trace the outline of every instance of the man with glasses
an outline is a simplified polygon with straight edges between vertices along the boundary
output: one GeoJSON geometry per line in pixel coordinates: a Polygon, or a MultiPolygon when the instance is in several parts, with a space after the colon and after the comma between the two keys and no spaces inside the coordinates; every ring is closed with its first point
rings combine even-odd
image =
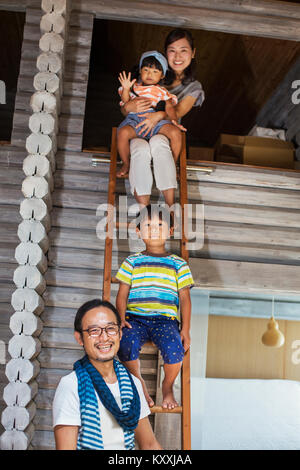
{"type": "Polygon", "coordinates": [[[118,450],[133,449],[136,440],[140,449],[162,449],[153,433],[148,417],[150,411],[142,390],[141,382],[128,372],[126,368],[115,358],[119,349],[120,341],[122,335],[120,314],[110,302],[95,299],[84,304],[78,309],[74,324],[76,341],[84,348],[85,356],[74,364],[74,371],[61,379],[56,391],[53,403],[53,425],[57,450],[93,449],[118,450]]]}

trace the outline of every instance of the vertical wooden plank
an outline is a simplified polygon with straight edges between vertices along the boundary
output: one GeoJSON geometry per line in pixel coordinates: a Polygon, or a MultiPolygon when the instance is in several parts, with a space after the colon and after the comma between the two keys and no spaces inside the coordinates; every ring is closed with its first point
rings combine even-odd
{"type": "Polygon", "coordinates": [[[188,201],[187,183],[186,164],[186,137],[185,133],[182,133],[182,146],[179,159],[180,169],[180,173],[179,190],[180,194],[181,216],[182,214],[181,221],[181,229],[182,227],[180,245],[181,256],[184,260],[188,262],[189,258],[189,254],[187,248],[187,241],[185,232],[184,228],[185,224],[185,215],[184,208],[188,201]]]}
{"type": "MultiPolygon", "coordinates": [[[[190,386],[190,348],[185,354],[181,371],[182,417],[182,450],[191,450],[191,409],[190,386]]],[[[188,202],[187,184],[186,165],[186,136],[183,132],[182,139],[182,147],[180,155],[180,200],[182,219],[181,217],[182,228],[181,240],[180,242],[181,256],[187,263],[189,260],[189,254],[187,248],[187,241],[184,229],[185,223],[185,206],[188,202]]]]}
{"type": "Polygon", "coordinates": [[[104,260],[103,290],[102,295],[103,300],[110,301],[111,289],[112,258],[113,237],[114,217],[115,194],[116,184],[116,177],[117,155],[117,127],[112,128],[111,149],[111,158],[109,178],[108,191],[108,211],[106,229],[105,249],[104,260]]]}

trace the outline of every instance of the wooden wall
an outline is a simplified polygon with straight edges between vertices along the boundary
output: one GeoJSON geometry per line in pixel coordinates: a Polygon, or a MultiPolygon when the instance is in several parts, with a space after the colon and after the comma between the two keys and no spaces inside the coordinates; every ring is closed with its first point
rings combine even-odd
{"type": "Polygon", "coordinates": [[[6,88],[6,104],[0,104],[0,141],[10,141],[11,136],[15,98],[20,64],[20,60],[25,14],[21,12],[0,11],[0,80],[4,81],[6,88]]]}
{"type": "MultiPolygon", "coordinates": [[[[97,237],[96,228],[99,218],[96,213],[97,207],[107,201],[108,165],[102,164],[93,169],[90,155],[81,152],[82,126],[85,104],[86,82],[89,60],[89,39],[91,32],[91,15],[73,13],[71,17],[72,31],[67,57],[68,61],[65,84],[65,95],[58,139],[57,170],[54,177],[55,189],[53,195],[52,228],[49,234],[51,244],[48,254],[49,268],[46,274],[47,288],[44,297],[46,307],[42,315],[44,326],[41,338],[42,350],[38,358],[41,365],[41,371],[38,378],[39,392],[36,399],[37,411],[34,421],[36,429],[32,444],[35,449],[54,448],[51,418],[51,404],[59,378],[71,370],[73,362],[82,354],[73,337],[73,321],[76,310],[84,301],[101,295],[104,242],[97,237]]],[[[196,281],[207,285],[213,281],[215,289],[231,286],[233,272],[237,278],[241,268],[251,261],[251,276],[239,280],[250,289],[259,286],[262,290],[271,285],[264,283],[265,266],[269,267],[268,276],[273,275],[274,286],[286,291],[291,283],[299,293],[297,272],[300,260],[297,234],[299,230],[299,173],[292,172],[264,170],[217,165],[211,175],[188,173],[189,201],[205,204],[205,244],[203,250],[191,252],[191,260],[194,264],[196,281]],[[233,268],[224,279],[225,263],[233,263],[233,268]],[[293,268],[292,273],[286,268],[293,268]]],[[[15,268],[14,249],[18,243],[17,226],[20,221],[18,210],[22,197],[20,185],[23,178],[22,163],[25,154],[24,144],[27,134],[28,100],[33,91],[32,85],[33,67],[38,45],[27,36],[23,43],[21,71],[19,78],[17,101],[14,124],[14,146],[0,149],[1,194],[0,211],[1,313],[0,322],[1,336],[7,344],[11,335],[8,324],[12,311],[10,301],[13,290],[12,274],[15,268]]],[[[127,240],[117,240],[114,246],[113,259],[113,272],[117,270],[121,260],[137,247],[135,243],[129,244],[127,240]]],[[[39,13],[32,11],[28,23],[28,34],[36,32],[35,23],[39,13]]],[[[127,180],[118,185],[119,194],[128,194],[128,205],[134,200],[129,194],[127,180]]],[[[145,370],[152,383],[156,380],[151,363],[146,363],[145,370]]],[[[2,389],[6,381],[2,365],[0,378],[2,389]]],[[[112,301],[115,297],[117,286],[113,286],[112,301]]]]}
{"type": "MultiPolygon", "coordinates": [[[[279,327],[285,336],[285,344],[280,348],[272,348],[264,346],[261,342],[261,338],[267,327],[267,320],[255,318],[241,318],[210,315],[208,326],[206,377],[229,378],[285,379],[300,381],[300,364],[296,364],[292,357],[296,350],[292,346],[293,342],[300,339],[300,322],[296,321],[278,320],[279,327]]],[[[300,348],[300,342],[297,347],[300,348]]]]}

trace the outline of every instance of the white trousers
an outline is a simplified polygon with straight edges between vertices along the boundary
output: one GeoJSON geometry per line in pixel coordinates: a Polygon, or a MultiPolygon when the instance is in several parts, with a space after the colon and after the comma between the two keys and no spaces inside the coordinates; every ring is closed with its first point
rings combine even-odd
{"type": "Polygon", "coordinates": [[[169,143],[169,139],[163,135],[157,134],[151,138],[148,143],[145,139],[138,138],[132,139],[130,143],[130,149],[131,157],[130,162],[129,179],[132,195],[135,190],[138,196],[151,195],[153,181],[153,177],[151,167],[151,159],[153,162],[153,169],[156,186],[161,192],[171,188],[177,188],[176,168],[172,152],[169,143]]]}

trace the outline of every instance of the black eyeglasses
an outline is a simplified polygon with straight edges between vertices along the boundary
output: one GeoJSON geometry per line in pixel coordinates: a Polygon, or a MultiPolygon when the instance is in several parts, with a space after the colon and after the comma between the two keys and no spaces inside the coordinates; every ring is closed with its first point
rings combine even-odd
{"type": "Polygon", "coordinates": [[[81,331],[89,333],[88,334],[88,336],[93,338],[101,336],[103,331],[109,336],[116,336],[119,331],[119,326],[115,324],[114,324],[103,327],[94,327],[83,330],[81,331]]]}

